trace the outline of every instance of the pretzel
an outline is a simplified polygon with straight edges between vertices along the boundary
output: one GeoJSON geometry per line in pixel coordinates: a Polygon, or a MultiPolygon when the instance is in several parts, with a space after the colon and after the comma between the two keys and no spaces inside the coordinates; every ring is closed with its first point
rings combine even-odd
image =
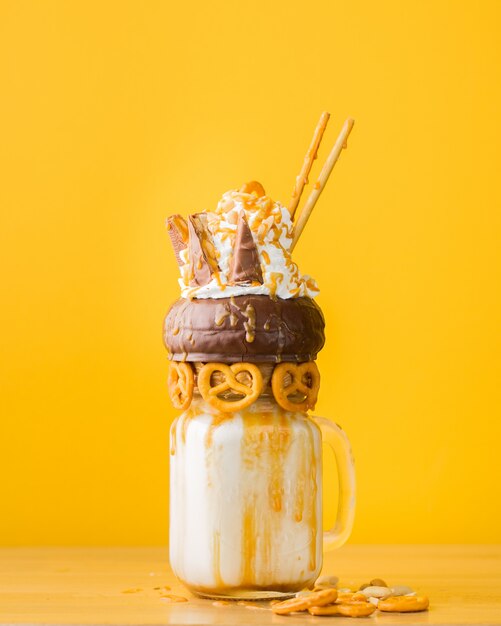
{"type": "Polygon", "coordinates": [[[312,615],[317,616],[333,616],[337,615],[349,617],[365,617],[371,615],[376,610],[376,606],[369,602],[363,602],[365,603],[349,604],[333,604],[325,606],[315,606],[308,608],[308,612],[312,615]]]}
{"type": "Polygon", "coordinates": [[[234,412],[244,408],[251,404],[258,398],[262,391],[263,387],[263,381],[261,373],[259,369],[256,365],[249,363],[235,363],[230,366],[223,363],[207,363],[201,368],[198,374],[198,387],[201,394],[205,401],[209,403],[213,407],[223,412],[234,412]],[[239,399],[233,400],[227,400],[219,397],[219,395],[229,391],[244,396],[239,399]],[[223,382],[212,386],[211,381],[211,377],[214,372],[221,372],[224,377],[223,382]],[[236,377],[241,372],[247,372],[250,376],[250,386],[239,382],[236,377]]]}
{"type": "Polygon", "coordinates": [[[376,610],[376,606],[370,602],[358,602],[360,603],[344,604],[338,604],[336,605],[339,615],[350,617],[365,617],[370,615],[376,610]]]}
{"type": "Polygon", "coordinates": [[[317,365],[312,361],[300,364],[290,363],[283,363],[275,367],[271,381],[273,393],[276,401],[282,408],[288,411],[295,411],[304,412],[315,407],[320,383],[320,376],[317,365]],[[294,401],[290,398],[298,393],[303,396],[303,400],[294,401]],[[284,384],[286,376],[289,376],[291,380],[289,384],[284,384]],[[306,376],[308,381],[303,381],[306,376]]]}
{"type": "Polygon", "coordinates": [[[302,596],[289,599],[275,604],[271,607],[273,612],[280,615],[285,615],[294,612],[303,611],[307,610],[311,607],[321,607],[335,602],[337,595],[336,589],[329,588],[318,592],[315,592],[307,596],[302,596]]]}
{"type": "Polygon", "coordinates": [[[308,608],[308,612],[312,615],[317,616],[332,616],[340,614],[338,606],[339,605],[333,604],[329,605],[323,606],[315,606],[308,608]]]}
{"type": "Polygon", "coordinates": [[[194,377],[192,368],[188,363],[170,361],[169,366],[167,382],[171,401],[175,408],[184,411],[190,406],[192,400],[194,384],[194,377]]]}
{"type": "Polygon", "coordinates": [[[358,604],[367,602],[367,597],[363,594],[359,592],[353,593],[338,593],[338,598],[336,603],[346,605],[358,604]]]}
{"type": "Polygon", "coordinates": [[[339,605],[335,604],[328,604],[325,606],[311,606],[308,610],[309,615],[327,615],[325,616],[339,615],[339,605]]]}
{"type": "Polygon", "coordinates": [[[380,600],[378,604],[378,609],[384,612],[414,612],[423,611],[427,609],[429,605],[429,599],[425,596],[393,596],[384,600],[380,600]]]}

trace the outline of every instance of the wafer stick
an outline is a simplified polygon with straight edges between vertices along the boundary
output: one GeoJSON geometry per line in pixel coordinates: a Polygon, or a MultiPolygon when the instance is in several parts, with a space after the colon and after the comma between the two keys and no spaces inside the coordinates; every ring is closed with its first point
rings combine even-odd
{"type": "Polygon", "coordinates": [[[307,152],[300,172],[296,179],[292,195],[288,208],[292,219],[293,219],[295,213],[301,197],[304,187],[308,181],[308,176],[314,161],[316,159],[319,146],[330,116],[329,112],[323,112],[315,129],[310,146],[307,152]]]}
{"type": "Polygon", "coordinates": [[[340,134],[320,173],[319,177],[295,223],[293,230],[292,241],[290,248],[291,253],[296,245],[299,238],[303,231],[317,201],[326,184],[329,177],[343,149],[347,147],[347,139],[354,125],[354,119],[348,118],[345,122],[340,134]]]}

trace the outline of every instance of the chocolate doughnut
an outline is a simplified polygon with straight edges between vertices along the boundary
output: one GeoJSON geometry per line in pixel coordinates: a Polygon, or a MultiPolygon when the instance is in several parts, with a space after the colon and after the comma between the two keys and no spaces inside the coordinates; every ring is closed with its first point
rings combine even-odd
{"type": "Polygon", "coordinates": [[[243,295],[230,298],[210,299],[179,299],[171,307],[164,321],[164,342],[171,360],[198,362],[222,361],[226,363],[243,362],[302,362],[314,360],[324,344],[324,317],[318,305],[309,296],[286,299],[272,298],[266,295],[243,295]]]}

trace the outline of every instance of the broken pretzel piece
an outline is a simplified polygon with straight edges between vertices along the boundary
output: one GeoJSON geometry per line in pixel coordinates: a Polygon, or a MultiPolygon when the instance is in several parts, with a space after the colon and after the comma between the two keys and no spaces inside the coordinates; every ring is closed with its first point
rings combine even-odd
{"type": "Polygon", "coordinates": [[[294,612],[305,611],[314,606],[319,607],[331,604],[337,599],[337,593],[336,589],[329,588],[311,594],[307,596],[302,596],[289,599],[275,604],[271,607],[273,612],[280,615],[285,615],[294,612]]]}
{"type": "Polygon", "coordinates": [[[427,610],[429,606],[429,599],[425,596],[392,596],[378,602],[378,610],[385,612],[417,612],[427,610]]]}

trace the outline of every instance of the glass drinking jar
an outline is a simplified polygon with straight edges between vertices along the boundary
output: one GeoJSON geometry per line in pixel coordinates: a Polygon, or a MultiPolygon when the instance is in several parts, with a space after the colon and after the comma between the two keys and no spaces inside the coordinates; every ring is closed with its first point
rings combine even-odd
{"type": "Polygon", "coordinates": [[[278,406],[272,397],[261,397],[246,409],[232,413],[222,413],[195,394],[190,407],[175,420],[171,428],[170,473],[170,562],[175,575],[193,592],[203,597],[241,599],[285,598],[312,584],[321,572],[323,551],[341,546],[349,536],[353,524],[355,500],[355,476],[350,444],[344,432],[330,420],[298,412],[288,412],[278,406]],[[337,518],[334,528],[323,533],[322,524],[322,443],[326,443],[335,453],[339,485],[337,518]]]}

